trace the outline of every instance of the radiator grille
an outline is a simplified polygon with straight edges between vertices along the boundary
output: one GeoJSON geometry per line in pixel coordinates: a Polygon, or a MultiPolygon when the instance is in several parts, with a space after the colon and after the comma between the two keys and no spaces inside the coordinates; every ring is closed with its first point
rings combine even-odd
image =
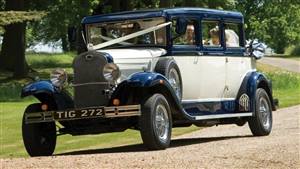
{"type": "Polygon", "coordinates": [[[92,51],[81,54],[75,58],[73,62],[74,78],[74,100],[76,108],[80,108],[94,106],[102,106],[107,105],[109,99],[105,95],[103,91],[109,88],[109,85],[103,75],[103,68],[107,61],[105,57],[101,52],[92,51]]]}

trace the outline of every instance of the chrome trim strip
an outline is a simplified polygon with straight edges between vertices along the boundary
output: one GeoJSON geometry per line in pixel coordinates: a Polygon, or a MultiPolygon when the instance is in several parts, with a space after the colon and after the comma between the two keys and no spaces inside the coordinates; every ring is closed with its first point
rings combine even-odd
{"type": "Polygon", "coordinates": [[[235,98],[210,98],[206,99],[196,99],[182,100],[182,103],[186,104],[189,103],[195,103],[210,102],[214,102],[229,101],[235,101],[235,98]]]}
{"type": "Polygon", "coordinates": [[[253,113],[251,112],[249,113],[239,113],[225,114],[209,115],[198,116],[194,116],[195,118],[195,120],[204,120],[215,119],[226,118],[241,117],[248,117],[253,116],[253,113]]]}
{"type": "Polygon", "coordinates": [[[118,114],[112,113],[107,113],[105,116],[105,118],[120,117],[125,117],[136,116],[140,115],[140,112],[138,111],[133,111],[131,112],[122,113],[118,114]]]}
{"type": "Polygon", "coordinates": [[[108,86],[109,82],[88,82],[90,83],[85,83],[71,84],[72,87],[82,86],[87,85],[100,85],[107,84],[108,86]]]}

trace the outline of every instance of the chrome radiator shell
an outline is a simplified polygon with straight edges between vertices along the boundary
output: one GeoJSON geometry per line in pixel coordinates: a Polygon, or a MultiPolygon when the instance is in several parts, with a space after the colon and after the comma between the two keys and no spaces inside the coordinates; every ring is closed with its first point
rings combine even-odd
{"type": "Polygon", "coordinates": [[[73,84],[74,88],[74,98],[75,108],[79,108],[95,106],[104,106],[108,104],[109,97],[102,91],[109,89],[109,85],[108,81],[104,78],[103,73],[103,67],[107,64],[107,60],[104,53],[94,51],[90,51],[79,55],[74,58],[73,62],[74,80],[73,84]]]}

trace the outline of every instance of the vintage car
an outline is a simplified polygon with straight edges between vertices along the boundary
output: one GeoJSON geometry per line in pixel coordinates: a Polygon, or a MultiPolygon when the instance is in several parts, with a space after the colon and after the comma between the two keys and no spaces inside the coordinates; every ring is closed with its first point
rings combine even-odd
{"type": "MultiPolygon", "coordinates": [[[[57,136],[65,134],[82,135],[124,131],[128,129],[135,129],[140,131],[144,145],[151,150],[165,149],[170,145],[171,133],[173,127],[202,126],[209,126],[225,124],[236,124],[242,127],[247,121],[254,136],[264,136],[270,134],[272,127],[272,110],[276,110],[276,103],[273,99],[271,81],[263,74],[256,70],[256,60],[262,57],[264,52],[264,45],[253,40],[246,46],[244,30],[244,20],[241,13],[227,11],[196,8],[174,8],[151,10],[133,11],[85,17],[82,21],[83,30],[82,35],[86,51],[74,58],[72,78],[68,80],[67,73],[62,69],[54,70],[49,80],[40,80],[27,85],[22,89],[22,97],[34,95],[40,102],[28,106],[24,112],[22,129],[24,145],[30,156],[39,156],[52,155],[55,149],[57,136]],[[71,86],[74,92],[70,95],[66,90],[66,86],[71,86]]],[[[76,34],[72,29],[69,33],[71,42],[76,34]]]]}

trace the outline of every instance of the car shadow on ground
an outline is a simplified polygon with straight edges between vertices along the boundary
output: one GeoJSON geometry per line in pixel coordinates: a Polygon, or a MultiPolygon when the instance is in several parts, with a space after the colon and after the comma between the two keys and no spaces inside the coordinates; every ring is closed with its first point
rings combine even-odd
{"type": "MultiPolygon", "coordinates": [[[[69,155],[79,155],[96,154],[115,153],[137,152],[149,151],[149,150],[145,148],[143,144],[136,144],[132,145],[128,145],[116,147],[99,149],[94,149],[75,151],[58,154],[54,155],[56,156],[69,155]]],[[[204,143],[219,141],[231,139],[236,139],[240,138],[253,137],[252,135],[246,135],[242,136],[232,136],[214,137],[210,137],[190,138],[184,138],[174,139],[172,140],[169,148],[173,148],[178,147],[204,143]]]]}

